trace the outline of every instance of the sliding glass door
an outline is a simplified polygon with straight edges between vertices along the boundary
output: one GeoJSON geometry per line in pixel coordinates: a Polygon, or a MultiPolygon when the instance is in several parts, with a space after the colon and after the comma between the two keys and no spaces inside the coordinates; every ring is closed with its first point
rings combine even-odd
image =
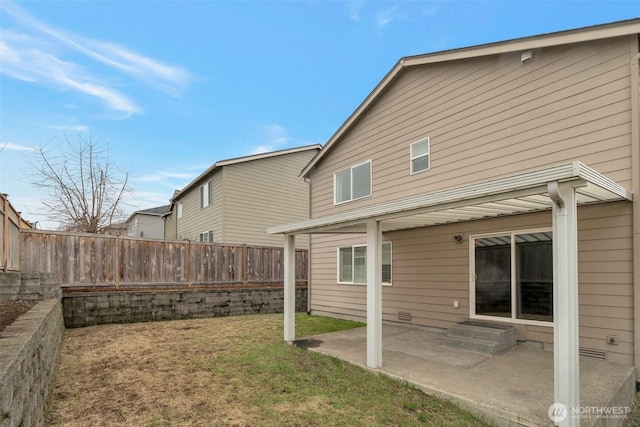
{"type": "Polygon", "coordinates": [[[475,269],[472,284],[472,291],[475,298],[474,315],[479,316],[489,316],[522,320],[541,321],[553,321],[553,261],[552,234],[549,230],[539,232],[505,233],[489,236],[476,237],[472,239],[473,247],[471,265],[475,269]]]}

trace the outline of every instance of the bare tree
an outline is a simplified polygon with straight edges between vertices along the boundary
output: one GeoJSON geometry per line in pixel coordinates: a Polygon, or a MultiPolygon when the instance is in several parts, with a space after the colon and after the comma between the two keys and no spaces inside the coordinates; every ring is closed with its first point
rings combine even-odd
{"type": "Polygon", "coordinates": [[[35,186],[47,190],[50,198],[42,201],[50,218],[62,224],[64,228],[75,231],[97,233],[114,223],[125,218],[123,209],[126,197],[131,194],[128,185],[129,174],[113,165],[106,148],[90,138],[86,139],[79,135],[77,142],[66,137],[66,147],[53,154],[41,146],[34,154],[32,182],[35,186]]]}

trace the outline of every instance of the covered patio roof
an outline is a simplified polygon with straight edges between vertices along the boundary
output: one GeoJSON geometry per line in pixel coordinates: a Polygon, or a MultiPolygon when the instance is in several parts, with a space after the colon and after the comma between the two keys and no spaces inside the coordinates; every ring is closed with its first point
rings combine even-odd
{"type": "Polygon", "coordinates": [[[393,201],[345,212],[274,227],[268,229],[269,234],[366,233],[366,221],[373,218],[380,221],[383,232],[409,228],[428,226],[551,209],[554,203],[549,196],[548,182],[562,183],[575,180],[576,196],[578,205],[618,200],[632,200],[633,196],[630,191],[580,162],[569,163],[492,180],[434,192],[400,200],[393,201]]]}
{"type": "MultiPolygon", "coordinates": [[[[410,198],[376,204],[363,208],[271,228],[269,234],[284,234],[284,339],[292,342],[295,338],[295,235],[300,234],[331,233],[366,233],[367,366],[376,369],[382,368],[382,232],[510,215],[552,209],[553,258],[554,402],[571,413],[580,408],[579,352],[577,207],[584,204],[633,199],[632,193],[620,185],[581,163],[574,162],[425,194],[410,198]]],[[[575,427],[579,425],[579,418],[565,417],[559,424],[563,427],[575,427]]]]}

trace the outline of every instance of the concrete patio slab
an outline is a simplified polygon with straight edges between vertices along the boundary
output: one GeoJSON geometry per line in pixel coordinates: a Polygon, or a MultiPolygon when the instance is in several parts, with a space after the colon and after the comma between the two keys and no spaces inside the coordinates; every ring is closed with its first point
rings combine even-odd
{"type": "MultiPolygon", "coordinates": [[[[553,392],[553,352],[518,345],[503,353],[494,356],[448,347],[440,343],[444,333],[423,328],[391,324],[384,324],[383,329],[383,356],[382,367],[376,371],[409,382],[429,394],[454,401],[459,406],[496,425],[505,426],[553,426],[548,414],[549,407],[554,403],[553,392]]],[[[622,424],[625,408],[630,407],[635,395],[635,372],[633,367],[589,358],[580,358],[581,405],[580,426],[616,426],[622,424]],[[602,411],[615,411],[615,414],[602,415],[602,411]]],[[[310,350],[333,356],[366,368],[366,327],[314,336],[310,350]]]]}

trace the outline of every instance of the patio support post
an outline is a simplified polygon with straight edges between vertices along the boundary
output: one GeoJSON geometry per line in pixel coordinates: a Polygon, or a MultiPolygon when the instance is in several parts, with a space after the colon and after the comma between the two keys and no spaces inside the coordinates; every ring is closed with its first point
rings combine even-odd
{"type": "Polygon", "coordinates": [[[382,366],[382,288],[381,284],[382,236],[381,226],[380,222],[374,219],[367,220],[367,253],[366,257],[367,291],[367,366],[371,368],[378,368],[382,366]]]}
{"type": "Polygon", "coordinates": [[[573,413],[578,414],[580,393],[579,382],[579,323],[578,310],[577,211],[575,183],[563,183],[552,182],[548,184],[549,194],[554,203],[553,208],[553,275],[554,279],[553,296],[554,332],[554,403],[565,405],[555,409],[557,414],[566,411],[566,416],[560,417],[558,425],[562,427],[579,426],[580,422],[579,416],[574,417],[573,413]]]}
{"type": "Polygon", "coordinates": [[[295,235],[284,234],[285,243],[284,248],[284,341],[291,342],[295,340],[295,235]]]}

